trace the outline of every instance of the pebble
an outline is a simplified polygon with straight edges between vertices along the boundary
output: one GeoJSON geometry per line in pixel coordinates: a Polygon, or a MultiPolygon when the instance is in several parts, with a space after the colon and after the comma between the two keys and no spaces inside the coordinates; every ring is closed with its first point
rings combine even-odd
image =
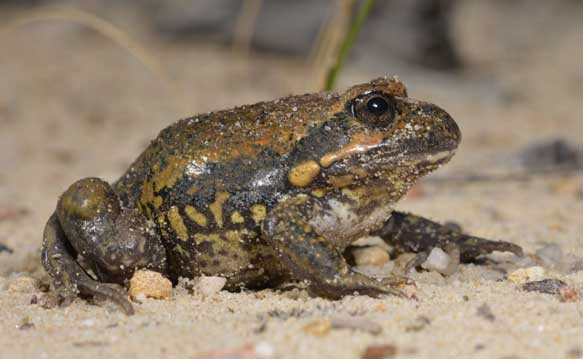
{"type": "Polygon", "coordinates": [[[303,329],[306,334],[317,336],[324,336],[328,334],[332,328],[332,324],[330,320],[326,319],[315,320],[310,322],[306,325],[305,325],[303,329]]]}
{"type": "Polygon", "coordinates": [[[563,253],[561,247],[555,243],[551,243],[553,244],[548,244],[539,249],[536,250],[536,254],[543,262],[545,266],[552,268],[556,267],[560,265],[563,259],[563,253]]]}
{"type": "Polygon", "coordinates": [[[255,345],[255,354],[256,354],[258,358],[271,358],[275,355],[275,350],[273,346],[269,343],[265,342],[260,342],[255,345]]]}
{"type": "Polygon", "coordinates": [[[347,317],[333,317],[330,321],[332,329],[347,329],[363,331],[369,333],[373,335],[379,335],[382,331],[382,327],[377,323],[371,320],[365,318],[347,317]]]}
{"type": "Polygon", "coordinates": [[[37,291],[36,280],[30,277],[23,276],[17,277],[11,280],[8,286],[8,292],[15,293],[32,293],[37,291]]]}
{"type": "Polygon", "coordinates": [[[212,276],[201,276],[196,282],[194,287],[196,291],[200,293],[204,296],[211,296],[217,293],[223,289],[226,283],[226,278],[222,277],[212,276]]]}
{"type": "Polygon", "coordinates": [[[391,344],[386,344],[382,345],[372,345],[367,347],[361,356],[361,359],[387,359],[395,357],[397,353],[397,347],[391,344]]]}
{"type": "Polygon", "coordinates": [[[496,319],[496,317],[487,303],[483,303],[482,305],[477,308],[477,314],[481,317],[493,323],[496,319]]]}
{"type": "Polygon", "coordinates": [[[514,271],[508,275],[508,281],[512,282],[512,283],[520,285],[533,281],[539,281],[545,279],[546,273],[545,269],[540,266],[533,266],[526,268],[521,268],[514,271]]]}
{"type": "Polygon", "coordinates": [[[565,282],[558,279],[544,279],[539,281],[531,281],[523,284],[522,288],[527,291],[533,291],[548,294],[556,295],[560,293],[561,288],[568,286],[565,282]]]}
{"type": "Polygon", "coordinates": [[[451,257],[445,252],[441,248],[435,247],[431,251],[425,262],[420,266],[426,270],[435,271],[445,274],[450,274],[449,271],[450,262],[452,261],[451,257]]]}
{"type": "Polygon", "coordinates": [[[132,299],[136,299],[139,297],[144,296],[148,298],[161,299],[167,299],[171,297],[172,293],[172,282],[157,272],[146,270],[140,270],[135,272],[130,282],[130,286],[129,293],[132,299]]]}
{"type": "Polygon", "coordinates": [[[357,248],[353,249],[352,252],[357,266],[368,265],[372,265],[381,266],[385,264],[389,261],[389,255],[386,250],[378,246],[370,246],[372,247],[357,248]]]}
{"type": "Polygon", "coordinates": [[[576,289],[570,286],[566,286],[559,289],[559,297],[561,302],[576,302],[580,300],[581,300],[581,293],[576,289]]]}

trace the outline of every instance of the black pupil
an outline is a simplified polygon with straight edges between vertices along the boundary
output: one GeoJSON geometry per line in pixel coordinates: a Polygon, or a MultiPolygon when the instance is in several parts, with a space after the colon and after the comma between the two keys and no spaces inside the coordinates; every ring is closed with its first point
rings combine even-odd
{"type": "Polygon", "coordinates": [[[383,98],[378,96],[372,98],[368,100],[367,105],[367,110],[371,113],[377,115],[384,114],[388,109],[389,105],[387,101],[383,98]]]}

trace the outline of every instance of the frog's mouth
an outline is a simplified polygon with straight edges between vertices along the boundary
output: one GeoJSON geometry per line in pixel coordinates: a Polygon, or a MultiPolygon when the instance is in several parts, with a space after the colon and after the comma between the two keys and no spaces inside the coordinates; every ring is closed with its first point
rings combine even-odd
{"type": "Polygon", "coordinates": [[[445,141],[439,145],[431,146],[421,146],[418,144],[412,145],[407,143],[399,145],[388,144],[381,145],[367,153],[362,157],[358,159],[362,166],[372,169],[394,169],[403,167],[420,169],[438,166],[446,163],[455,155],[457,148],[457,142],[445,141]]]}
{"type": "MultiPolygon", "coordinates": [[[[400,144],[396,144],[387,140],[367,148],[359,147],[360,150],[340,158],[336,152],[333,156],[336,161],[327,168],[327,172],[331,175],[342,175],[350,172],[354,172],[354,168],[360,168],[371,174],[380,171],[379,173],[394,172],[400,171],[400,169],[406,169],[406,172],[413,171],[421,175],[431,171],[446,163],[455,155],[457,148],[457,142],[451,141],[440,142],[439,145],[427,146],[421,146],[418,142],[414,145],[405,143],[400,144]]],[[[332,157],[325,157],[322,162],[326,164],[332,157]]]]}

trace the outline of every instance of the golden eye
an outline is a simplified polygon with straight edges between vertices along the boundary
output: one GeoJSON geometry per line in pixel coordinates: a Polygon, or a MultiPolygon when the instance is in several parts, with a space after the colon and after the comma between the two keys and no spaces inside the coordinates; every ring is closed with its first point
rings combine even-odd
{"type": "Polygon", "coordinates": [[[396,112],[396,105],[393,97],[389,95],[379,92],[374,92],[362,96],[355,99],[351,107],[351,112],[355,118],[365,123],[378,127],[384,127],[390,125],[394,119],[396,112]]]}

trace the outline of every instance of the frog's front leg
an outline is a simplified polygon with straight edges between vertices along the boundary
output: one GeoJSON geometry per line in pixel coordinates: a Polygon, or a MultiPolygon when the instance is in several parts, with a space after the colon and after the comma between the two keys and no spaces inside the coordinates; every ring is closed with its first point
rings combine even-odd
{"type": "Polygon", "coordinates": [[[458,250],[460,262],[470,262],[475,260],[478,256],[488,254],[496,251],[511,252],[518,256],[523,256],[523,249],[515,244],[503,241],[494,241],[464,234],[459,228],[440,224],[416,215],[394,211],[381,230],[374,233],[380,237],[395,249],[396,253],[411,252],[417,253],[416,257],[407,264],[405,270],[407,271],[423,263],[433,248],[438,247],[450,253],[453,246],[458,250]]]}
{"type": "Polygon", "coordinates": [[[262,234],[266,241],[272,245],[285,266],[295,280],[308,282],[310,290],[319,295],[332,298],[338,298],[355,292],[372,296],[377,296],[383,294],[390,294],[404,296],[402,292],[397,289],[385,285],[375,279],[350,270],[339,248],[335,246],[333,239],[323,237],[310,222],[312,219],[333,214],[328,212],[321,201],[303,194],[287,199],[276,206],[269,214],[263,223],[262,234]]]}
{"type": "Polygon", "coordinates": [[[58,202],[56,211],[49,220],[45,228],[42,250],[42,263],[51,277],[56,288],[67,296],[79,294],[109,298],[122,307],[126,313],[131,314],[133,310],[122,287],[137,268],[148,268],[164,273],[166,269],[165,251],[155,230],[137,210],[121,208],[119,199],[109,184],[97,178],[88,178],[76,182],[65,191],[58,202]],[[90,268],[100,280],[98,282],[86,273],[90,268]],[[82,262],[87,268],[80,265],[79,256],[83,258],[82,262]]]}

